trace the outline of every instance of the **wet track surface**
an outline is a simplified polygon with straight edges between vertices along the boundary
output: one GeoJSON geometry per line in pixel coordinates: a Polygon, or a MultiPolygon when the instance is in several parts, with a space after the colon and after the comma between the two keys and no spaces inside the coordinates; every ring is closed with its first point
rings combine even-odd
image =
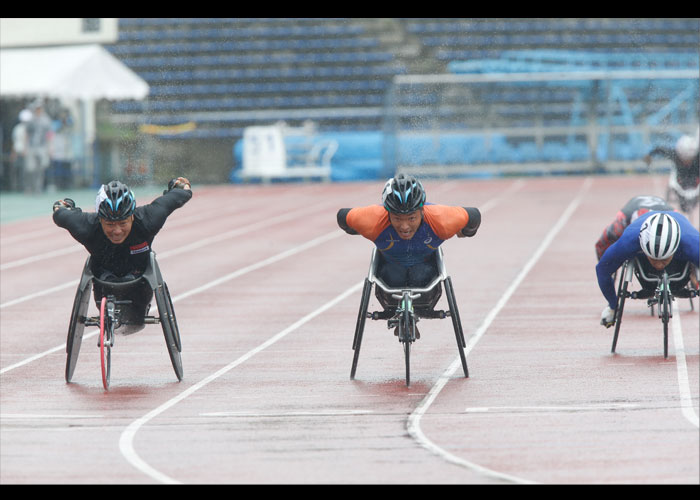
{"type": "MultiPolygon", "coordinates": [[[[411,385],[406,388],[402,347],[383,321],[367,321],[355,380],[350,380],[352,337],[372,243],[339,230],[334,219],[338,208],[376,203],[382,186],[376,183],[195,187],[193,200],[170,217],[153,246],[172,297],[182,336],[184,379],[178,382],[170,364],[160,327],[152,324],[133,336],[118,336],[112,354],[111,388],[103,390],[94,329],[87,328],[73,382],[64,382],[66,331],[85,251],[47,216],[2,224],[0,300],[0,483],[5,484],[183,483],[434,484],[571,483],[591,484],[700,483],[698,412],[699,346],[698,301],[676,300],[668,358],[664,360],[661,323],[641,301],[629,301],[615,354],[610,353],[612,332],[597,324],[605,303],[596,283],[594,241],[632,195],[664,193],[664,177],[635,176],[426,181],[429,202],[480,207],[484,219],[476,238],[452,239],[444,244],[446,266],[454,284],[467,343],[470,378],[463,377],[450,320],[420,320],[421,337],[411,352],[411,385]]],[[[380,307],[373,297],[369,310],[380,307]]]]}

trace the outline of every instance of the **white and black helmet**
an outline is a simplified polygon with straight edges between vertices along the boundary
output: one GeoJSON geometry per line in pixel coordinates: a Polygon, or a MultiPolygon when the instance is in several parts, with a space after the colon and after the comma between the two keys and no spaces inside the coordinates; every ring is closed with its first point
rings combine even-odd
{"type": "Polygon", "coordinates": [[[657,260],[662,260],[666,259],[674,254],[678,248],[681,236],[680,227],[677,221],[667,213],[660,212],[652,215],[645,220],[640,230],[639,239],[642,250],[649,258],[657,260]]]}
{"type": "Polygon", "coordinates": [[[685,163],[693,161],[698,157],[699,147],[699,141],[698,137],[692,137],[688,135],[682,135],[676,143],[675,148],[677,156],[685,163]]]}

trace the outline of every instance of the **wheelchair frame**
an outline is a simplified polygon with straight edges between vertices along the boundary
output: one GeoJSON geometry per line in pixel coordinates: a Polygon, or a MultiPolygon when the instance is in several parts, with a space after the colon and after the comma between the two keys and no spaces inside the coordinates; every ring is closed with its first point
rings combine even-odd
{"type": "MultiPolygon", "coordinates": [[[[612,345],[611,352],[615,353],[616,346],[621,325],[625,302],[627,298],[637,299],[638,291],[628,292],[628,287],[632,280],[632,276],[636,275],[638,280],[642,279],[649,282],[658,282],[653,297],[647,299],[647,303],[653,316],[653,306],[658,305],[658,317],[662,320],[663,330],[664,358],[668,358],[668,327],[672,314],[672,302],[676,299],[670,288],[670,284],[675,281],[688,280],[691,271],[689,261],[681,272],[669,276],[665,269],[660,277],[646,275],[637,257],[624,262],[621,270],[617,293],[617,305],[615,313],[615,328],[612,345]]],[[[697,296],[697,291],[687,287],[691,310],[694,308],[692,299],[697,296]]]]}
{"type": "Polygon", "coordinates": [[[158,310],[158,316],[144,316],[144,324],[160,324],[164,335],[169,356],[178,381],[182,381],[183,373],[181,357],[181,343],[179,330],[170,294],[155,257],[155,253],[151,251],[149,257],[149,263],[142,276],[134,280],[123,282],[109,282],[100,280],[94,276],[90,268],[91,257],[86,260],[75,296],[69,324],[66,347],[67,356],[65,374],[66,382],[71,383],[81,346],[85,326],[100,326],[100,338],[98,345],[101,351],[102,375],[104,388],[108,389],[111,360],[111,349],[114,344],[114,330],[118,325],[131,323],[121,322],[119,305],[130,303],[132,301],[117,301],[113,293],[119,290],[126,290],[144,279],[152,289],[158,310]],[[93,283],[98,283],[103,287],[104,295],[101,301],[99,315],[95,317],[86,317],[90,301],[93,283]]]}
{"type": "Polygon", "coordinates": [[[451,279],[448,275],[444,263],[443,252],[440,247],[434,254],[438,271],[437,276],[424,288],[394,288],[387,285],[376,275],[379,259],[378,249],[373,248],[368,275],[365,279],[352,347],[354,352],[350,378],[354,380],[356,371],[366,319],[379,320],[388,320],[388,328],[398,327],[398,341],[403,344],[406,372],[406,385],[410,386],[410,346],[416,339],[416,326],[417,318],[440,319],[451,317],[465,378],[469,377],[468,369],[464,350],[466,344],[451,279]],[[383,309],[382,311],[368,312],[372,288],[375,284],[375,294],[383,309]],[[447,311],[434,309],[441,296],[443,283],[449,308],[447,311]],[[428,300],[415,302],[420,297],[428,300]]]}

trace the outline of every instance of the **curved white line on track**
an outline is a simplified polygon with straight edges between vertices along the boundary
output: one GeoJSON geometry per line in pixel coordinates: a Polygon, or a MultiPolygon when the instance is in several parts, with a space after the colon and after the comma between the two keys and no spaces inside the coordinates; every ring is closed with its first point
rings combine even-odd
{"type": "MultiPolygon", "coordinates": [[[[206,385],[246,361],[259,352],[272,345],[285,336],[353,293],[360,290],[364,283],[364,281],[358,283],[327,303],[298,321],[249,352],[162,405],[130,424],[120,437],[120,450],[127,460],[136,468],[157,481],[169,484],[180,484],[178,481],[155,469],[138,456],[133,447],[133,441],[136,433],[144,424],[206,385]]],[[[279,256],[290,253],[284,252],[279,255],[237,271],[205,286],[209,288],[218,284],[223,280],[231,279],[239,275],[269,264],[270,259],[279,260],[279,256]]],[[[486,203],[485,206],[490,207],[522,187],[525,181],[518,179],[507,190],[498,197],[486,203]]],[[[202,291],[203,286],[173,298],[173,302],[202,291]]],[[[316,239],[329,239],[335,236],[344,235],[344,232],[333,232],[316,239]]]]}
{"type": "Polygon", "coordinates": [[[258,353],[269,347],[290,333],[343,300],[350,295],[360,290],[364,282],[360,281],[336,297],[310,313],[239,358],[199,382],[137,420],[131,423],[121,435],[119,442],[120,450],[128,462],[145,474],[160,482],[168,484],[179,484],[180,482],[166,475],[152,467],[138,456],[134,449],[133,444],[134,437],[140,428],[154,418],[184,399],[228,372],[232,369],[248,360],[258,353]]]}
{"type": "MultiPolygon", "coordinates": [[[[426,396],[408,418],[407,429],[410,435],[424,447],[449,462],[464,467],[484,476],[513,483],[528,484],[532,481],[502,473],[463,459],[441,448],[425,436],[420,427],[420,420],[427,411],[457,369],[461,367],[461,361],[459,356],[444,372],[426,396]]],[[[576,198],[571,202],[518,275],[485,318],[474,334],[469,340],[465,349],[466,357],[486,331],[535,264],[541,257],[556,235],[564,226],[582,199],[592,182],[592,178],[586,178],[576,198]]]]}
{"type": "Polygon", "coordinates": [[[699,427],[699,418],[694,407],[689,383],[683,338],[680,322],[678,317],[680,313],[677,301],[673,301],[673,317],[671,322],[676,356],[676,363],[680,397],[681,410],[684,417],[696,427],[699,427]]]}

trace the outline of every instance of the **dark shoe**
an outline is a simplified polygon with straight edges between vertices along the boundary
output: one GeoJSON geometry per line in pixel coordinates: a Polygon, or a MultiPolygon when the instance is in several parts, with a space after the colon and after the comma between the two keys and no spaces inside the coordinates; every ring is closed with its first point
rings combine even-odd
{"type": "Polygon", "coordinates": [[[649,298],[654,296],[655,292],[654,290],[650,289],[644,289],[644,288],[640,290],[635,292],[632,292],[632,295],[631,295],[633,299],[644,299],[649,298]]]}
{"type": "MultiPolygon", "coordinates": [[[[416,339],[420,339],[420,333],[416,325],[415,331],[415,335],[416,339]]],[[[398,338],[399,327],[397,326],[394,330],[394,336],[397,336],[398,338]]]]}

